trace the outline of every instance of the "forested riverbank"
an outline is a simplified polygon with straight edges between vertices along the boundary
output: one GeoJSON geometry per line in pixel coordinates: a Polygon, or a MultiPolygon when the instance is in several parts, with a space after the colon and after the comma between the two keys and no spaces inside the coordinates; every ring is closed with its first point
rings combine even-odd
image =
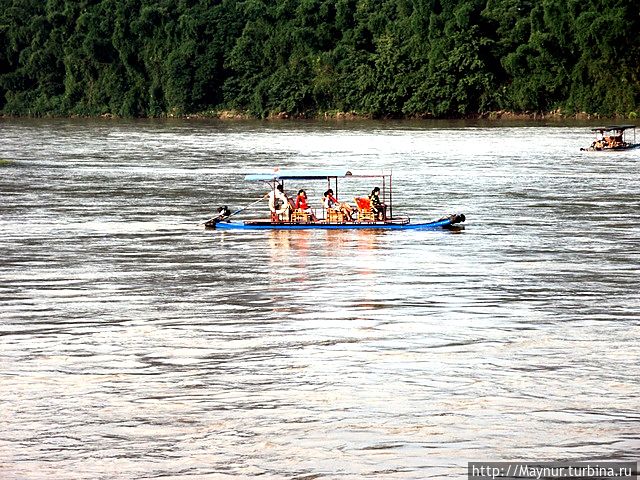
{"type": "Polygon", "coordinates": [[[486,115],[490,112],[554,112],[558,115],[635,116],[640,104],[640,17],[633,1],[521,0],[179,0],[0,0],[0,113],[6,115],[155,116],[188,115],[217,116],[290,117],[341,116],[442,118],[486,115]]]}

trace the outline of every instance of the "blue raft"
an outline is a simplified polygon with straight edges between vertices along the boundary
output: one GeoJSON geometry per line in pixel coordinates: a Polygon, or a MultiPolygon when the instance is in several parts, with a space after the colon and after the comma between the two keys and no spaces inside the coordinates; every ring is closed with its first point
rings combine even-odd
{"type": "Polygon", "coordinates": [[[338,186],[338,179],[351,179],[355,178],[376,179],[381,182],[382,203],[387,207],[381,218],[376,219],[370,211],[366,212],[363,207],[355,221],[337,221],[327,211],[323,218],[311,220],[309,216],[301,215],[302,221],[294,214],[283,220],[273,212],[270,219],[237,221],[229,220],[232,216],[263,200],[269,193],[248,206],[231,213],[226,206],[218,208],[218,215],[205,223],[205,227],[221,230],[377,230],[425,230],[442,229],[459,230],[465,228],[457,224],[465,222],[465,214],[452,214],[430,222],[411,223],[409,217],[404,215],[394,216],[392,197],[392,173],[376,172],[353,173],[349,170],[284,170],[276,169],[272,172],[249,174],[245,176],[245,181],[260,181],[270,185],[270,189],[275,195],[276,185],[284,185],[284,181],[321,181],[327,183],[327,188],[333,188],[337,196],[338,186]]]}
{"type": "Polygon", "coordinates": [[[324,223],[320,222],[314,223],[276,223],[265,221],[245,221],[247,222],[225,220],[210,224],[209,227],[221,230],[355,230],[371,229],[386,230],[418,230],[447,229],[462,228],[456,224],[464,222],[465,218],[463,214],[455,214],[435,221],[420,223],[381,222],[361,223],[324,223]]]}

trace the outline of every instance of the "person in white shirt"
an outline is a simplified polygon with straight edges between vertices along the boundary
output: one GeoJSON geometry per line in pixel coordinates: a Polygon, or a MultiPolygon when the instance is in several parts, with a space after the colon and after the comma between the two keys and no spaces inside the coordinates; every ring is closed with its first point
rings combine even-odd
{"type": "Polygon", "coordinates": [[[279,220],[289,219],[288,218],[290,211],[291,206],[288,198],[284,192],[283,186],[279,183],[274,190],[269,193],[269,207],[272,214],[277,216],[279,220]]]}

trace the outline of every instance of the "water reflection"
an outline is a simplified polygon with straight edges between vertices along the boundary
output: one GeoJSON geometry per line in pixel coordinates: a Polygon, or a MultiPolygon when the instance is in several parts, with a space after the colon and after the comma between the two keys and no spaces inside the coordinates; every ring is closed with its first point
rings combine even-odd
{"type": "Polygon", "coordinates": [[[315,248],[314,235],[316,233],[309,230],[294,230],[290,231],[284,230],[273,230],[267,232],[272,263],[280,263],[288,257],[292,257],[301,261],[305,262],[311,248],[315,248]],[[312,241],[314,244],[312,247],[312,241]]]}

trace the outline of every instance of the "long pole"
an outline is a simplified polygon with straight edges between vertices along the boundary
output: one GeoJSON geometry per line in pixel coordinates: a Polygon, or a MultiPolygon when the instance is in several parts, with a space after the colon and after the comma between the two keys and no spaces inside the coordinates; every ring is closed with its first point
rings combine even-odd
{"type": "MultiPolygon", "coordinates": [[[[255,201],[250,204],[235,211],[225,218],[229,218],[247,209],[263,200],[271,193],[267,192],[264,196],[255,201]]],[[[205,222],[204,221],[205,224],[215,220],[219,219],[220,215],[217,216],[212,218],[205,222]]]]}
{"type": "Polygon", "coordinates": [[[230,214],[229,217],[233,216],[241,212],[254,205],[258,203],[268,196],[270,193],[271,192],[267,192],[264,196],[248,205],[230,214]]]}

